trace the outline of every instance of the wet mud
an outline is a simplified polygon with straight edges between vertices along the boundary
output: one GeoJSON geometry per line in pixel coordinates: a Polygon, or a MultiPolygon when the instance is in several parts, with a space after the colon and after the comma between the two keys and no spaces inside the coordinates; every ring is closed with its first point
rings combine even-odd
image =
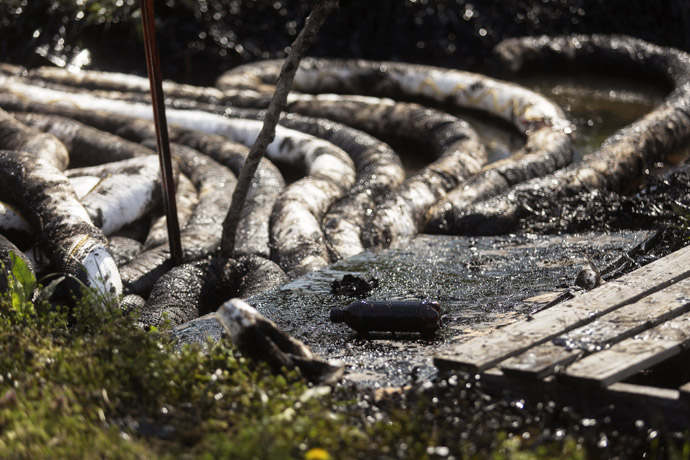
{"type": "MultiPolygon", "coordinates": [[[[402,385],[436,374],[431,358],[441,347],[465,341],[508,323],[541,307],[575,284],[579,272],[590,260],[599,270],[604,268],[645,239],[647,232],[620,232],[608,235],[592,233],[559,236],[457,237],[421,235],[404,248],[387,250],[376,253],[366,252],[247,299],[258,311],[311,348],[313,352],[331,359],[341,359],[347,363],[346,372],[350,381],[376,386],[402,385]],[[353,301],[353,297],[331,294],[331,284],[346,275],[354,275],[364,279],[377,278],[380,284],[363,297],[369,300],[427,300],[439,302],[442,308],[442,326],[433,338],[422,338],[418,333],[372,333],[365,339],[346,326],[330,322],[330,309],[345,307],[353,301]]],[[[178,327],[172,332],[182,340],[202,343],[207,335],[220,338],[221,327],[212,316],[206,316],[178,327]]]]}

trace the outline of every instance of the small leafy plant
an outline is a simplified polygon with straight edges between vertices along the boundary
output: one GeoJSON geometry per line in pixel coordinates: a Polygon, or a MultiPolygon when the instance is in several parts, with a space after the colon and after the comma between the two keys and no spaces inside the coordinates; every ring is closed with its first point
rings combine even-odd
{"type": "Polygon", "coordinates": [[[11,268],[8,270],[3,261],[0,261],[0,267],[3,271],[7,280],[9,304],[10,310],[18,319],[25,321],[37,314],[35,306],[38,305],[45,306],[55,292],[58,287],[66,277],[62,276],[52,275],[53,279],[45,286],[39,283],[29,265],[12,250],[9,254],[11,268]]]}
{"type": "Polygon", "coordinates": [[[0,265],[6,276],[8,283],[8,294],[12,310],[21,318],[26,318],[27,316],[35,314],[33,300],[34,292],[37,286],[37,282],[33,272],[25,262],[13,250],[9,253],[11,265],[9,272],[5,266],[4,262],[0,261],[0,265]]]}
{"type": "Polygon", "coordinates": [[[687,205],[676,200],[672,205],[673,210],[678,217],[680,221],[679,227],[686,232],[690,233],[690,206],[687,205]]]}

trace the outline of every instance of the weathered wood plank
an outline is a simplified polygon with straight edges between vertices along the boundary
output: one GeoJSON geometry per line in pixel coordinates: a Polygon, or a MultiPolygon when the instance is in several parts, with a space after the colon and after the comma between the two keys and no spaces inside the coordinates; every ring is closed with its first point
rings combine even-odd
{"type": "Polygon", "coordinates": [[[561,367],[571,363],[584,353],[580,350],[573,350],[551,342],[547,342],[530,348],[517,356],[509,358],[498,365],[505,374],[520,378],[526,378],[539,379],[557,372],[561,367]]]}
{"type": "Polygon", "coordinates": [[[566,368],[561,377],[565,379],[602,386],[606,386],[630,376],[642,369],[646,369],[679,353],[690,346],[690,313],[686,313],[676,318],[668,321],[633,337],[620,342],[605,350],[592,354],[577,361],[566,368]]]}
{"type": "Polygon", "coordinates": [[[552,400],[561,405],[573,407],[581,416],[602,419],[608,414],[615,418],[617,424],[633,428],[635,421],[641,420],[653,423],[661,417],[670,429],[681,431],[686,430],[690,419],[690,399],[683,398],[680,390],[644,385],[618,382],[606,387],[598,388],[580,384],[574,382],[570,385],[560,381],[554,375],[538,380],[531,380],[513,377],[505,374],[498,368],[494,367],[482,372],[478,383],[483,391],[497,398],[508,400],[524,399],[528,404],[538,401],[552,400]]]}
{"type": "Polygon", "coordinates": [[[501,363],[500,367],[507,374],[529,378],[541,378],[572,362],[580,355],[598,351],[657,325],[668,319],[679,315],[690,310],[690,277],[630,304],[624,306],[599,318],[591,323],[554,338],[549,342],[533,347],[522,353],[501,363]]]}
{"type": "Polygon", "coordinates": [[[618,279],[561,304],[552,307],[497,331],[487,337],[481,337],[445,350],[435,358],[435,364],[441,368],[462,368],[474,371],[481,371],[493,366],[505,359],[521,353],[531,347],[545,342],[556,336],[582,326],[605,314],[684,279],[690,275],[690,245],[618,279]]]}
{"type": "Polygon", "coordinates": [[[679,397],[679,390],[642,385],[625,383],[618,383],[614,383],[608,387],[609,392],[614,392],[623,395],[627,395],[631,397],[645,397],[669,400],[672,401],[677,401],[679,397]]]}
{"type": "Polygon", "coordinates": [[[680,398],[686,400],[690,400],[690,382],[687,382],[679,388],[680,398]]]}

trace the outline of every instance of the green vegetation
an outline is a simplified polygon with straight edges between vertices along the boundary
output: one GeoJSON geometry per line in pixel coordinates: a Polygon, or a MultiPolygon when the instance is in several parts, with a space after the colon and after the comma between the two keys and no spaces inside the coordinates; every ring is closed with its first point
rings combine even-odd
{"type": "Polygon", "coordinates": [[[207,343],[205,347],[175,344],[164,331],[145,331],[136,326],[136,319],[122,313],[112,300],[106,302],[89,291],[69,309],[46,302],[53,287],[43,289],[17,257],[9,271],[10,289],[0,297],[0,459],[85,458],[289,458],[308,459],[365,458],[561,458],[584,459],[590,444],[582,432],[569,431],[568,421],[555,406],[538,407],[538,418],[518,404],[492,400],[456,377],[402,391],[385,392],[344,387],[312,387],[295,372],[274,375],[266,367],[243,359],[227,343],[207,343]],[[545,436],[553,426],[564,426],[556,436],[545,436]]]}
{"type": "Polygon", "coordinates": [[[677,201],[672,204],[672,208],[674,212],[677,216],[679,221],[678,228],[687,234],[687,238],[690,239],[690,206],[677,201]]]}

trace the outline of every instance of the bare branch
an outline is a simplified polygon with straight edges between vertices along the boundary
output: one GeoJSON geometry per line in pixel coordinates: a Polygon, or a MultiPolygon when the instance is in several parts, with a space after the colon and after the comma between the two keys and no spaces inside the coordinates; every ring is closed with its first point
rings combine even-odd
{"type": "Polygon", "coordinates": [[[267,147],[274,139],[276,126],[287,102],[287,98],[300,62],[307,49],[315,37],[332,10],[338,7],[338,0],[319,0],[308,17],[302,30],[293,43],[284,63],[277,81],[275,90],[265,115],[262,129],[248,155],[238,177],[238,182],[233,195],[231,205],[223,225],[223,233],[221,243],[221,254],[224,258],[233,256],[237,228],[248,191],[256,170],[261,159],[264,155],[267,147]]]}

